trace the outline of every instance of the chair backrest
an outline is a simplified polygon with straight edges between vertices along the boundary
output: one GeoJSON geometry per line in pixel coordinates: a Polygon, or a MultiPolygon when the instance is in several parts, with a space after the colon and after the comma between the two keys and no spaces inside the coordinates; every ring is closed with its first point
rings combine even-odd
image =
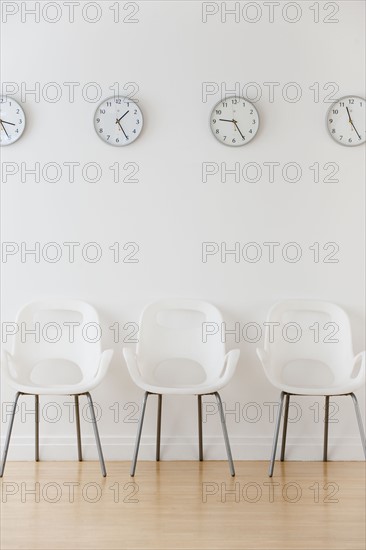
{"type": "Polygon", "coordinates": [[[158,367],[162,378],[169,379],[171,384],[176,380],[184,381],[184,373],[179,372],[180,369],[189,369],[189,362],[200,364],[207,379],[214,379],[219,376],[223,367],[223,360],[225,356],[225,345],[220,338],[222,317],[219,311],[212,305],[204,301],[180,298],[166,298],[147,306],[142,314],[140,322],[139,342],[137,346],[137,353],[142,376],[148,381],[158,367]],[[170,372],[164,371],[163,367],[165,362],[169,363],[170,372]]]}
{"type": "Polygon", "coordinates": [[[79,368],[83,379],[92,378],[97,370],[101,351],[101,328],[98,314],[92,306],[82,301],[70,299],[54,298],[49,298],[30,303],[20,310],[16,318],[17,330],[13,342],[13,354],[16,367],[21,370],[21,375],[29,377],[35,366],[47,364],[47,369],[67,368],[67,363],[76,364],[79,368]]]}
{"type": "Polygon", "coordinates": [[[316,365],[325,364],[333,374],[335,381],[343,379],[345,375],[350,374],[353,366],[353,358],[352,339],[350,323],[347,314],[338,306],[328,302],[309,300],[287,300],[275,304],[268,313],[265,340],[265,348],[270,358],[270,369],[275,377],[280,376],[282,370],[285,365],[295,361],[306,360],[309,377],[316,376],[316,365]]]}

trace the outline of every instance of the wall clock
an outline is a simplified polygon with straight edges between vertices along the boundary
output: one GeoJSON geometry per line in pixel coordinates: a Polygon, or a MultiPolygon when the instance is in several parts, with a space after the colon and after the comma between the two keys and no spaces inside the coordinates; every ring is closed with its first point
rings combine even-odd
{"type": "Polygon", "coordinates": [[[327,124],[328,130],[332,138],[338,143],[343,145],[352,147],[364,143],[366,139],[365,118],[366,114],[365,107],[365,99],[355,96],[346,96],[336,101],[329,109],[327,115],[327,124]]]}
{"type": "Polygon", "coordinates": [[[94,124],[95,130],[100,138],[105,142],[111,145],[118,146],[125,146],[136,140],[140,134],[143,126],[143,118],[141,110],[136,103],[129,98],[120,96],[114,96],[103,101],[98,107],[95,113],[94,120],[94,124]]]}
{"type": "Polygon", "coordinates": [[[234,147],[241,146],[250,142],[255,136],[259,127],[259,115],[254,105],[244,98],[237,96],[225,98],[216,104],[212,111],[210,118],[210,125],[212,132],[216,139],[222,143],[234,147]]]}
{"type": "Polygon", "coordinates": [[[25,128],[25,115],[22,108],[13,98],[6,96],[0,96],[0,145],[2,146],[9,145],[17,141],[21,136],[25,128]]]}

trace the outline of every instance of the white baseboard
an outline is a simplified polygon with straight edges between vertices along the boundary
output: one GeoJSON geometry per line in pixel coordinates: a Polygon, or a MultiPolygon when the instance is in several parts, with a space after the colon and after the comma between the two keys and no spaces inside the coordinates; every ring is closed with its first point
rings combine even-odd
{"type": "MultiPolygon", "coordinates": [[[[272,438],[265,437],[249,438],[230,436],[233,458],[237,460],[268,460],[272,446],[272,438]]],[[[75,460],[77,456],[76,437],[40,437],[40,460],[62,461],[75,460]]],[[[161,441],[161,460],[197,460],[198,452],[198,445],[197,438],[189,437],[163,437],[161,441]]],[[[286,448],[286,460],[322,460],[323,438],[307,437],[288,437],[286,448]]],[[[329,437],[328,450],[328,459],[338,461],[359,461],[364,459],[360,438],[355,436],[345,438],[329,437]]],[[[105,460],[118,461],[131,460],[134,446],[134,437],[101,437],[105,460]]],[[[30,437],[13,436],[11,440],[9,449],[8,460],[25,461],[34,460],[34,439],[30,437]]],[[[226,460],[226,452],[223,438],[217,436],[204,438],[204,458],[208,460],[226,460]]],[[[141,441],[139,459],[146,460],[155,460],[155,438],[150,436],[144,436],[141,441]]],[[[86,436],[82,438],[83,452],[83,459],[88,460],[98,460],[94,436],[86,436]]],[[[280,439],[277,451],[279,457],[281,440],[280,439]]],[[[2,447],[5,442],[2,437],[2,447]]]]}

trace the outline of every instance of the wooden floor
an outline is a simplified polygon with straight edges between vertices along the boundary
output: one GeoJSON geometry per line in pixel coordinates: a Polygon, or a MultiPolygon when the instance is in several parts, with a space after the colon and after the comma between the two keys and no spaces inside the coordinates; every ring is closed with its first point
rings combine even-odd
{"type": "Polygon", "coordinates": [[[267,476],[267,462],[236,462],[237,476],[230,478],[227,462],[202,462],[139,462],[134,480],[129,477],[129,462],[111,462],[107,464],[108,478],[102,479],[98,463],[92,462],[8,462],[2,484],[1,525],[1,549],[48,550],[177,549],[224,550],[241,549],[307,549],[365,550],[365,462],[296,462],[276,463],[275,474],[271,482],[267,476]]]}

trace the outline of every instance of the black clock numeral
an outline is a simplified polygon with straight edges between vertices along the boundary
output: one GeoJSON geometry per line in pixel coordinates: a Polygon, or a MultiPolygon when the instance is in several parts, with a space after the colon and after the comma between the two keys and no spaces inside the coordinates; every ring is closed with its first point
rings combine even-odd
{"type": "Polygon", "coordinates": [[[223,113],[221,112],[223,111],[219,110],[214,111],[216,112],[216,114],[220,115],[223,113]]]}
{"type": "Polygon", "coordinates": [[[349,104],[354,104],[354,99],[349,99],[349,104]]]}
{"type": "Polygon", "coordinates": [[[100,114],[105,114],[106,110],[105,112],[105,109],[100,109],[100,114]]]}
{"type": "Polygon", "coordinates": [[[111,139],[110,138],[110,135],[107,135],[107,140],[111,139]]]}
{"type": "Polygon", "coordinates": [[[219,129],[216,129],[215,133],[218,134],[219,134],[219,129]]]}

